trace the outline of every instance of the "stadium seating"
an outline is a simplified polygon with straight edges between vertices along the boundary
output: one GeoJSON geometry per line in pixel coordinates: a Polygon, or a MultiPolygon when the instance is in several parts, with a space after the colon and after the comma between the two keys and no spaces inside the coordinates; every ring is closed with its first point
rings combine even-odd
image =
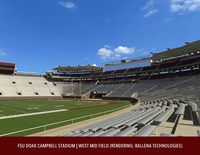
{"type": "MultiPolygon", "coordinates": [[[[101,91],[109,91],[108,96],[116,97],[123,96],[123,97],[127,96],[131,97],[134,92],[138,92],[140,99],[140,107],[129,112],[107,120],[95,123],[91,125],[66,134],[66,135],[79,136],[148,136],[152,135],[159,126],[168,119],[172,120],[174,133],[172,132],[164,134],[170,136],[175,136],[176,127],[179,121],[184,116],[188,114],[187,108],[191,109],[192,120],[193,124],[200,125],[200,119],[198,111],[199,102],[194,99],[194,91],[198,92],[200,87],[196,84],[200,82],[199,74],[198,76],[180,77],[172,78],[157,80],[146,80],[135,83],[108,84],[104,85],[105,84],[95,85],[92,90],[101,91]],[[184,95],[187,94],[187,96],[184,95]]],[[[89,89],[86,91],[90,91],[89,89]]]]}
{"type": "Polygon", "coordinates": [[[59,91],[56,86],[54,86],[52,82],[48,82],[45,78],[41,76],[37,76],[33,77],[31,76],[13,75],[12,76],[6,75],[0,75],[0,91],[1,93],[0,97],[43,97],[41,96],[46,97],[60,96],[61,93],[59,91]]]}
{"type": "MultiPolygon", "coordinates": [[[[148,106],[145,101],[143,105],[140,108],[136,109],[124,114],[122,114],[118,116],[92,125],[72,132],[71,135],[74,136],[121,136],[142,135],[146,135],[152,133],[153,131],[156,127],[155,125],[148,125],[153,122],[156,117],[161,115],[164,116],[162,114],[169,109],[171,109],[171,107],[167,107],[163,100],[161,104],[160,103],[161,101],[155,101],[157,102],[152,103],[148,106]]],[[[164,115],[166,116],[164,117],[170,117],[168,116],[164,115]]]]}
{"type": "MultiPolygon", "coordinates": [[[[59,83],[58,86],[59,90],[60,89],[61,93],[67,96],[74,95],[76,96],[90,94],[91,92],[106,93],[106,97],[137,97],[139,96],[141,98],[145,96],[151,96],[160,95],[162,94],[167,96],[171,94],[175,93],[180,95],[183,94],[183,89],[185,93],[186,92],[192,93],[191,89],[199,91],[200,89],[196,83],[200,83],[200,80],[199,75],[194,75],[196,76],[179,77],[163,79],[147,80],[140,80],[139,82],[115,83],[98,84],[96,83],[75,83],[77,84],[63,83],[65,84],[59,83]]],[[[195,109],[195,105],[191,102],[190,102],[193,106],[193,110],[195,109]]],[[[196,112],[197,110],[197,105],[196,107],[196,112]]]]}

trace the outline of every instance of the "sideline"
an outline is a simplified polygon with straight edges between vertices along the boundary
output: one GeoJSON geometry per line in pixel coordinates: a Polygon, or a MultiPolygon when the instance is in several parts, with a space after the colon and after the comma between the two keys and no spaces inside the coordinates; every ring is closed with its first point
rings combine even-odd
{"type": "Polygon", "coordinates": [[[59,112],[69,111],[66,109],[61,109],[59,110],[54,110],[50,111],[38,112],[34,113],[20,114],[16,115],[4,116],[0,117],[0,120],[8,119],[13,118],[23,117],[27,116],[31,116],[43,114],[46,114],[59,112]]]}

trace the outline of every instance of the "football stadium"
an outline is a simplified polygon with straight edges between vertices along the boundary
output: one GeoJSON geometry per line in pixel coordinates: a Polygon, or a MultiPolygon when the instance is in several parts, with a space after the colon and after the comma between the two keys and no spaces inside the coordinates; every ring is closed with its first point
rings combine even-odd
{"type": "Polygon", "coordinates": [[[44,74],[37,74],[30,72],[20,72],[16,70],[16,64],[8,62],[0,62],[0,136],[61,136],[63,137],[72,136],[90,137],[109,136],[199,136],[200,134],[200,45],[200,41],[186,42],[183,46],[162,51],[155,53],[148,57],[143,57],[135,59],[123,59],[120,61],[106,64],[102,67],[98,67],[93,65],[77,66],[58,66],[49,71],[44,74]]]}

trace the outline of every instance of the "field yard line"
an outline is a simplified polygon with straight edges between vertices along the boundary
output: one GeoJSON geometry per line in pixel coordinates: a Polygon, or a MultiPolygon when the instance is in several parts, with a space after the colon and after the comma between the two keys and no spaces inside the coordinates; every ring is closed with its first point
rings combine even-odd
{"type": "Polygon", "coordinates": [[[29,110],[38,110],[40,108],[38,107],[29,107],[25,109],[29,110]]]}
{"type": "Polygon", "coordinates": [[[54,107],[63,107],[65,105],[54,105],[54,107]]]}
{"type": "Polygon", "coordinates": [[[62,109],[58,110],[47,111],[41,112],[31,113],[23,114],[13,115],[0,117],[0,120],[14,118],[21,117],[30,116],[44,114],[54,113],[58,112],[69,111],[66,109],[62,109]]]}

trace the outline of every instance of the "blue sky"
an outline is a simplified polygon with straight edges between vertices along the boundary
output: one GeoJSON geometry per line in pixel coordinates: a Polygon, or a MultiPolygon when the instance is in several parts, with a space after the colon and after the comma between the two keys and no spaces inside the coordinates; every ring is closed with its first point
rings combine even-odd
{"type": "Polygon", "coordinates": [[[183,45],[185,41],[191,42],[200,39],[200,0],[0,0],[0,61],[10,61],[16,63],[18,70],[25,71],[31,71],[41,73],[51,69],[56,66],[61,65],[81,65],[94,64],[101,65],[105,63],[126,58],[131,58],[145,56],[149,55],[149,53],[162,51],[167,48],[171,48],[183,45]]]}

